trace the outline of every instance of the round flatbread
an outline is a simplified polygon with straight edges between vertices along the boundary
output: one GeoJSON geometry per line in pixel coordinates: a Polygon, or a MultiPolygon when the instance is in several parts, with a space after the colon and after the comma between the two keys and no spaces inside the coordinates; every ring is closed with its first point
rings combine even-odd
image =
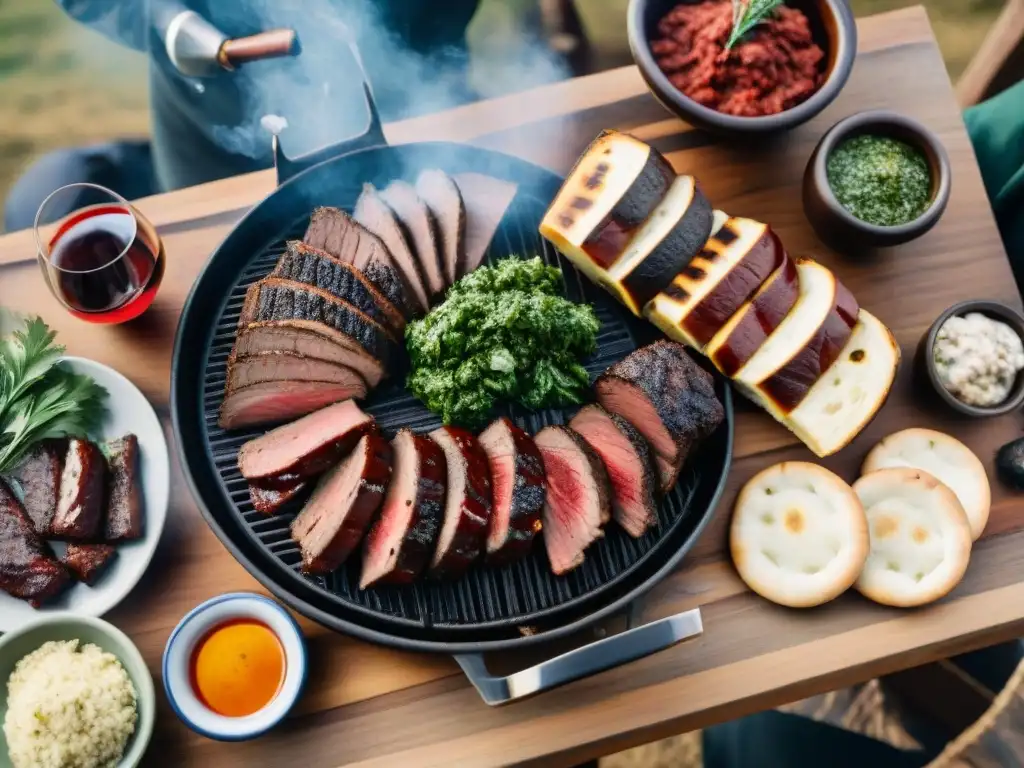
{"type": "Polygon", "coordinates": [[[925,471],[946,485],[955,493],[964,509],[971,527],[972,541],[979,538],[988,520],[991,502],[990,484],[983,463],[967,446],[947,434],[923,428],[911,428],[890,435],[877,444],[867,455],[862,468],[863,474],[890,467],[907,467],[925,471]]]}
{"type": "Polygon", "coordinates": [[[971,549],[971,533],[966,514],[953,491],[927,472],[908,468],[886,468],[864,475],[853,486],[864,508],[870,532],[870,551],[862,572],[855,586],[865,597],[885,605],[907,607],[923,605],[944,596],[959,583],[967,567],[971,549]]]}
{"type": "Polygon", "coordinates": [[[768,600],[791,607],[812,607],[831,600],[849,588],[857,578],[866,559],[869,543],[866,521],[860,502],[848,484],[835,474],[817,465],[804,462],[784,462],[765,469],[750,480],[740,492],[734,510],[730,533],[731,554],[739,575],[749,587],[768,600]]]}

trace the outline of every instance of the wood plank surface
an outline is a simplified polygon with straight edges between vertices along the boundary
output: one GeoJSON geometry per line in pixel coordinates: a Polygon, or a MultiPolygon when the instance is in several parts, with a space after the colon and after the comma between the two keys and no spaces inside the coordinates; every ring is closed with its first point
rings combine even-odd
{"type": "MultiPolygon", "coordinates": [[[[706,630],[701,639],[506,708],[488,709],[448,658],[391,651],[331,633],[303,619],[313,666],[306,695],[289,721],[256,743],[222,744],[194,735],[176,720],[162,696],[150,762],[156,766],[277,766],[299,761],[305,766],[568,764],[1013,636],[1024,628],[1024,506],[995,482],[991,519],[964,582],[951,596],[926,610],[899,612],[848,595],[823,608],[798,613],[769,604],[746,591],[728,562],[724,543],[729,510],[738,488],[756,471],[779,460],[811,457],[793,436],[751,406],[738,407],[735,463],[725,498],[708,530],[682,568],[654,589],[639,608],[645,621],[700,605],[706,630]]],[[[860,20],[860,54],[849,83],[835,103],[811,123],[777,140],[748,145],[722,144],[673,118],[649,96],[634,68],[625,68],[386,127],[391,143],[429,139],[464,141],[517,154],[563,173],[595,134],[608,126],[630,131],[663,151],[678,170],[695,173],[716,207],[771,223],[792,254],[811,256],[832,267],[865,306],[894,329],[905,358],[894,392],[879,418],[852,445],[824,463],[851,481],[866,450],[885,433],[916,424],[952,431],[975,450],[993,475],[992,456],[998,446],[1021,433],[1019,415],[981,422],[958,419],[922,398],[911,363],[917,343],[937,313],[958,300],[984,297],[1020,304],[947,75],[922,8],[860,20]],[[898,249],[858,260],[827,251],[815,237],[801,211],[800,186],[804,163],[826,128],[855,110],[889,107],[920,119],[938,133],[950,153],[954,182],[948,211],[931,234],[898,249]]],[[[200,267],[242,213],[273,188],[269,171],[146,199],[139,206],[160,228],[169,258],[164,284],[154,308],[136,323],[114,328],[87,326],[64,313],[45,290],[28,232],[0,237],[0,306],[43,314],[72,352],[117,367],[145,390],[167,423],[171,346],[180,308],[200,267]]],[[[131,597],[108,617],[131,634],[159,680],[160,653],[175,622],[195,604],[218,593],[259,587],[217,541],[200,516],[175,462],[171,511],[156,559],[131,597]]]]}

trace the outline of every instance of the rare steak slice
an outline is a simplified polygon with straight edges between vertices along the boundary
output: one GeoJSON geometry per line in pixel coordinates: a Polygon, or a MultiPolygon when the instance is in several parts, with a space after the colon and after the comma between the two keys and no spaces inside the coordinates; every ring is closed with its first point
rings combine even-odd
{"type": "Polygon", "coordinates": [[[28,601],[32,606],[37,608],[63,591],[70,582],[69,574],[62,564],[55,559],[46,542],[35,533],[32,522],[9,486],[0,478],[0,588],[15,597],[28,601]]]}
{"type": "Polygon", "coordinates": [[[462,259],[456,273],[460,277],[476,269],[483,261],[502,220],[517,194],[518,188],[514,183],[477,173],[460,173],[453,176],[466,208],[466,226],[462,259]]]}
{"type": "Polygon", "coordinates": [[[56,512],[60,490],[60,483],[64,460],[67,450],[67,442],[64,438],[43,441],[29,452],[12,474],[22,489],[24,507],[33,524],[35,532],[41,536],[49,535],[53,518],[56,512]]]}
{"type": "Polygon", "coordinates": [[[546,482],[543,459],[532,437],[506,417],[501,417],[493,422],[479,437],[479,441],[487,455],[492,485],[493,508],[487,540],[487,560],[493,563],[503,563],[524,557],[530,550],[535,536],[541,527],[541,514],[546,494],[546,482]]]}
{"type": "Polygon", "coordinates": [[[278,513],[286,503],[297,496],[306,486],[308,482],[291,475],[274,478],[271,485],[264,486],[253,483],[249,484],[250,499],[256,511],[268,516],[278,513]]]}
{"type": "Polygon", "coordinates": [[[409,584],[424,571],[433,554],[444,513],[447,476],[445,456],[439,446],[426,436],[418,435],[407,429],[401,429],[391,443],[393,460],[391,479],[381,512],[365,540],[360,588],[364,589],[379,583],[409,584]]]}
{"type": "Polygon", "coordinates": [[[579,434],[566,426],[547,426],[538,433],[535,440],[543,458],[548,488],[542,515],[543,534],[549,561],[554,575],[564,575],[583,563],[585,550],[596,540],[603,536],[602,526],[610,519],[612,493],[607,472],[599,457],[579,434]]]}
{"type": "Polygon", "coordinates": [[[144,519],[142,485],[140,477],[140,460],[138,438],[133,434],[128,434],[120,438],[107,442],[105,447],[108,461],[109,477],[107,512],[103,538],[107,541],[125,541],[139,539],[144,533],[144,519]]]}
{"type": "Polygon", "coordinates": [[[430,433],[430,438],[443,450],[447,468],[447,493],[443,522],[430,568],[431,575],[438,577],[454,577],[463,573],[484,551],[492,507],[490,472],[486,454],[476,438],[469,431],[453,426],[444,426],[430,433]]]}
{"type": "Polygon", "coordinates": [[[420,266],[420,272],[424,279],[424,283],[433,304],[440,300],[447,286],[442,265],[443,256],[437,231],[438,225],[431,211],[419,197],[414,187],[405,181],[398,180],[392,182],[380,194],[385,203],[392,209],[401,224],[420,266]]]}
{"type": "Polygon", "coordinates": [[[715,393],[713,376],[693,361],[681,344],[661,340],[635,351],[603,373],[595,384],[598,400],[605,409],[623,417],[641,432],[654,449],[659,470],[661,491],[666,492],[674,486],[684,461],[694,445],[715,430],[725,417],[723,407],[715,393]]]}
{"type": "Polygon", "coordinates": [[[75,578],[91,587],[100,575],[113,561],[117,553],[116,547],[108,544],[88,544],[73,542],[68,544],[65,554],[61,561],[75,578]]]}
{"type": "Polygon", "coordinates": [[[383,501],[391,470],[391,449],[387,441],[377,433],[368,433],[361,438],[352,453],[321,479],[309,500],[291,525],[291,536],[299,544],[304,572],[312,574],[328,573],[338,568],[358,545],[383,501]]]}
{"type": "Polygon", "coordinates": [[[311,381],[326,382],[345,386],[351,389],[351,397],[364,397],[368,391],[368,384],[359,373],[348,366],[309,357],[293,352],[270,351],[248,356],[234,356],[229,359],[226,386],[229,392],[259,383],[279,381],[311,381]]]}
{"type": "Polygon", "coordinates": [[[430,307],[429,296],[425,279],[408,236],[396,214],[382,198],[379,192],[371,184],[366,184],[357,202],[354,213],[355,220],[380,238],[389,253],[395,266],[400,272],[408,292],[408,300],[418,312],[426,312],[430,307]]]}
{"type": "Polygon", "coordinates": [[[228,392],[223,401],[219,414],[219,425],[224,429],[239,429],[259,425],[280,423],[293,420],[336,403],[356,397],[365,397],[365,390],[354,392],[350,385],[324,382],[288,380],[258,383],[228,392]]]}
{"type": "Polygon", "coordinates": [[[464,261],[464,243],[466,227],[466,209],[460,190],[452,178],[439,169],[430,169],[421,172],[417,179],[415,189],[419,197],[427,206],[437,224],[445,280],[450,285],[458,279],[459,264],[464,261]]]}
{"type": "Polygon", "coordinates": [[[612,490],[612,511],[616,522],[634,538],[640,538],[656,521],[656,493],[658,489],[658,478],[654,452],[641,433],[621,416],[609,413],[599,405],[593,404],[583,407],[570,421],[569,426],[581,435],[601,459],[608,473],[612,490]]]}
{"type": "Polygon", "coordinates": [[[107,464],[102,452],[97,446],[88,440],[73,438],[69,440],[61,480],[61,487],[57,510],[51,525],[51,535],[57,539],[80,540],[95,540],[101,536],[107,488],[107,464]]]}
{"type": "Polygon", "coordinates": [[[350,451],[359,439],[376,428],[373,418],[364,412],[350,399],[317,411],[293,422],[274,429],[244,444],[239,451],[238,466],[241,473],[249,482],[268,487],[288,488],[294,485],[296,480],[313,477],[333,466],[350,451]]]}

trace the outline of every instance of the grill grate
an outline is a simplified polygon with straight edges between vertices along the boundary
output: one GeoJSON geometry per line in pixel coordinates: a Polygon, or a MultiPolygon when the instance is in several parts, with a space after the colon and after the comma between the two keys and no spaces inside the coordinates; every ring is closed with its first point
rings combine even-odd
{"type": "MultiPolygon", "coordinates": [[[[604,537],[589,548],[584,564],[561,579],[551,574],[544,547],[538,543],[529,557],[503,567],[477,566],[457,582],[422,581],[408,587],[381,587],[365,591],[358,590],[359,557],[355,556],[341,569],[325,577],[304,577],[329,598],[340,602],[348,609],[414,629],[477,630],[487,626],[533,625],[572,602],[612,589],[643,563],[687,515],[702,478],[698,469],[688,466],[675,490],[659,504],[658,525],[638,540],[611,524],[604,537]]],[[[262,430],[225,432],[216,425],[235,329],[246,289],[269,272],[284,249],[285,239],[301,237],[306,221],[301,221],[283,238],[252,258],[231,292],[214,328],[202,393],[206,437],[221,485],[249,537],[285,567],[299,574],[300,552],[289,536],[289,525],[306,497],[294,499],[281,514],[268,518],[252,509],[246,484],[236,467],[238,448],[262,430]]],[[[541,254],[545,261],[562,269],[565,295],[572,300],[591,303],[601,322],[597,351],[585,364],[592,379],[645,341],[651,330],[584,278],[535,232],[547,204],[521,190],[508,211],[492,243],[488,261],[512,254],[541,254]]],[[[363,405],[389,437],[403,425],[424,433],[439,426],[441,421],[407,392],[400,380],[383,382],[363,405]]],[[[549,424],[565,423],[576,409],[531,412],[521,408],[505,408],[503,412],[532,434],[549,424]]]]}

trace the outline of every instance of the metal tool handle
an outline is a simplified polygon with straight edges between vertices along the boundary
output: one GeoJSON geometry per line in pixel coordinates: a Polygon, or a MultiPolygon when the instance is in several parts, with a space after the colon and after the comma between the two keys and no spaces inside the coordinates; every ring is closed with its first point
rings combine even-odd
{"type": "Polygon", "coordinates": [[[701,634],[703,630],[700,609],[693,609],[597,641],[506,677],[494,677],[488,671],[482,654],[455,655],[455,660],[488,705],[499,706],[644,657],[701,634]]]}
{"type": "Polygon", "coordinates": [[[296,32],[292,29],[282,28],[258,33],[250,36],[226,40],[221,46],[217,58],[222,67],[231,70],[249,62],[274,58],[293,56],[299,54],[299,44],[296,32]]]}

